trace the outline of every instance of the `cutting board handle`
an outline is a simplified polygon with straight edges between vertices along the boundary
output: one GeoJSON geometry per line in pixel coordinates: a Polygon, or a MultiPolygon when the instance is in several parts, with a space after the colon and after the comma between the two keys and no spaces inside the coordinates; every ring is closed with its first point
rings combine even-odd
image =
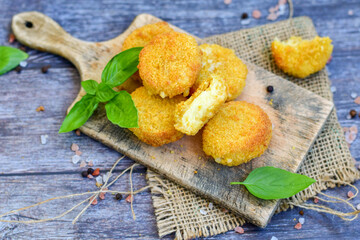
{"type": "Polygon", "coordinates": [[[84,51],[89,43],[75,38],[69,34],[57,23],[52,19],[41,13],[33,11],[34,12],[24,12],[13,16],[12,23],[12,29],[18,41],[32,48],[53,53],[65,57],[77,66],[84,51]]]}

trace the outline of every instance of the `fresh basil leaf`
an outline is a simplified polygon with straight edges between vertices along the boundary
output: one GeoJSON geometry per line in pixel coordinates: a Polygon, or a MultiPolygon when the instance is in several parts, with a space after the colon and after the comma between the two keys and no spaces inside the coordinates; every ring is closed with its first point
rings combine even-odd
{"type": "Polygon", "coordinates": [[[22,61],[28,58],[28,54],[16,48],[9,47],[5,46],[0,46],[0,75],[1,75],[9,71],[17,66],[22,61]]]}
{"type": "Polygon", "coordinates": [[[124,51],[118,54],[110,60],[103,70],[101,78],[102,81],[112,88],[120,85],[123,83],[139,69],[137,67],[139,63],[139,54],[143,47],[136,47],[124,51]]]}
{"type": "Polygon", "coordinates": [[[68,132],[76,129],[83,125],[90,117],[98,106],[99,102],[94,95],[86,94],[84,97],[73,106],[69,113],[64,120],[60,129],[59,132],[60,133],[68,132]]]}
{"type": "Polygon", "coordinates": [[[112,100],[108,102],[105,106],[107,117],[112,123],[117,125],[123,128],[133,128],[138,127],[138,113],[134,103],[129,93],[125,91],[120,91],[112,100]]]}
{"type": "Polygon", "coordinates": [[[98,85],[96,93],[96,98],[97,98],[99,102],[105,102],[109,101],[115,96],[117,92],[115,91],[110,87],[106,84],[102,82],[98,85]]]}
{"type": "Polygon", "coordinates": [[[82,86],[88,94],[95,95],[99,84],[94,80],[85,80],[87,81],[82,81],[81,84],[82,86]]]}
{"type": "Polygon", "coordinates": [[[289,172],[285,170],[278,168],[268,166],[264,167],[257,168],[250,173],[244,182],[231,182],[231,185],[238,184],[244,185],[248,190],[251,194],[259,198],[268,200],[271,199],[277,199],[288,198],[307,188],[317,180],[313,179],[304,175],[289,172]]]}

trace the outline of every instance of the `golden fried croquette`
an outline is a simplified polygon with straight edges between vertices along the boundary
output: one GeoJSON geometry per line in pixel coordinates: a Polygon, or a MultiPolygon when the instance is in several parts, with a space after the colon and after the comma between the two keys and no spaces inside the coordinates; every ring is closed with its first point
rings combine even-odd
{"type": "Polygon", "coordinates": [[[139,65],[138,65],[140,76],[146,89],[152,94],[157,94],[164,98],[165,97],[171,97],[184,93],[185,97],[189,92],[190,88],[198,78],[201,66],[201,53],[195,39],[191,36],[186,34],[173,31],[156,36],[151,42],[142,49],[139,56],[139,65]]]}
{"type": "Polygon", "coordinates": [[[127,80],[122,84],[114,88],[117,91],[125,90],[126,91],[130,93],[131,93],[137,89],[138,88],[142,86],[140,78],[138,72],[136,72],[127,80]]]}
{"type": "Polygon", "coordinates": [[[248,71],[246,65],[237,57],[232,49],[225,48],[215,44],[201,44],[200,48],[203,54],[202,59],[202,66],[199,77],[191,89],[194,93],[200,85],[202,81],[207,78],[209,74],[215,74],[222,78],[226,80],[227,87],[228,91],[228,101],[232,100],[236,98],[240,95],[242,91],[245,86],[245,82],[248,71]]]}
{"type": "Polygon", "coordinates": [[[229,166],[236,166],[249,161],[254,158],[258,157],[264,153],[268,146],[272,135],[272,124],[268,116],[259,106],[243,101],[230,101],[222,106],[220,110],[206,125],[203,132],[203,149],[206,154],[212,156],[218,163],[229,166]]]}
{"type": "Polygon", "coordinates": [[[326,64],[332,53],[333,48],[332,41],[329,37],[316,37],[311,40],[302,40],[302,38],[294,36],[287,40],[283,42],[276,39],[272,42],[271,49],[276,65],[282,70],[290,75],[300,78],[304,78],[314,73],[319,71],[324,68],[326,64]]]}
{"type": "Polygon", "coordinates": [[[188,135],[194,135],[216,114],[219,109],[225,102],[227,98],[227,90],[225,80],[221,78],[216,75],[210,75],[208,79],[204,80],[196,92],[187,100],[178,104],[176,107],[175,116],[175,128],[179,131],[184,133],[188,135]]]}
{"type": "Polygon", "coordinates": [[[164,99],[158,96],[154,95],[149,95],[148,91],[144,87],[140,87],[134,91],[131,95],[135,105],[138,111],[138,122],[139,128],[130,128],[130,132],[131,131],[142,141],[153,146],[158,146],[179,140],[184,134],[175,129],[174,124],[175,123],[174,116],[176,104],[177,104],[186,99],[180,95],[175,97],[171,99],[167,98],[164,99]]]}
{"type": "Polygon", "coordinates": [[[154,37],[160,34],[167,32],[174,31],[166,22],[160,22],[152,24],[148,24],[135,30],[125,39],[122,47],[122,51],[135,47],[143,47],[149,43],[154,37]]]}
{"type": "MultiPolygon", "coordinates": [[[[149,43],[154,37],[160,34],[162,34],[166,32],[175,31],[165,22],[160,22],[152,24],[148,24],[142,27],[136,29],[131,33],[128,36],[124,41],[122,48],[122,51],[135,47],[143,47],[149,43]]],[[[133,86],[137,85],[136,81],[141,82],[140,76],[139,75],[137,71],[136,74],[132,75],[131,79],[128,80],[128,83],[125,83],[125,90],[129,89],[128,88],[128,85],[133,86]]]]}

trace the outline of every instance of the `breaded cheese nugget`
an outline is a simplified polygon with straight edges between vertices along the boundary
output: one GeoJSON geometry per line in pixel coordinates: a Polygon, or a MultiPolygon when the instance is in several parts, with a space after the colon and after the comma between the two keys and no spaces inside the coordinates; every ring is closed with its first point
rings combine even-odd
{"type": "Polygon", "coordinates": [[[171,99],[167,98],[164,99],[158,96],[154,95],[149,95],[148,91],[144,87],[140,87],[134,91],[131,95],[135,105],[138,111],[138,120],[139,128],[130,128],[130,132],[131,131],[142,141],[153,146],[158,146],[179,140],[184,134],[175,129],[174,124],[174,115],[176,104],[180,103],[180,102],[185,100],[185,98],[181,96],[177,96],[171,99]]]}
{"type": "Polygon", "coordinates": [[[218,163],[229,166],[236,166],[249,161],[254,158],[258,157],[264,153],[268,146],[272,135],[272,124],[268,116],[259,106],[243,101],[231,101],[223,105],[220,110],[206,125],[203,132],[203,149],[206,154],[212,156],[218,163]]]}
{"type": "Polygon", "coordinates": [[[194,135],[216,114],[220,108],[225,102],[227,98],[227,90],[225,80],[215,75],[212,75],[208,77],[208,79],[204,80],[196,92],[187,100],[178,104],[176,107],[175,116],[175,128],[180,131],[188,135],[194,135]]]}
{"type": "Polygon", "coordinates": [[[211,74],[215,74],[222,78],[226,80],[227,87],[228,91],[228,101],[232,100],[236,98],[240,95],[242,91],[245,86],[245,82],[247,75],[248,71],[246,65],[237,57],[232,49],[225,48],[215,44],[201,44],[200,48],[203,54],[202,59],[202,66],[199,77],[192,88],[192,92],[195,92],[201,83],[205,79],[211,74]]]}
{"type": "MultiPolygon", "coordinates": [[[[173,29],[165,22],[160,22],[152,24],[148,24],[135,30],[130,34],[128,36],[124,41],[122,48],[122,51],[135,47],[143,47],[146,45],[156,36],[163,33],[173,31],[173,29]]],[[[136,74],[132,75],[130,79],[127,81],[128,83],[124,83],[125,85],[125,90],[127,90],[128,86],[131,85],[135,86],[137,84],[136,81],[141,82],[140,75],[139,77],[138,71],[136,74]]]]}
{"type": "Polygon", "coordinates": [[[160,34],[167,32],[174,31],[166,22],[160,22],[152,24],[148,24],[135,30],[125,39],[122,47],[122,51],[135,47],[143,47],[149,43],[154,37],[160,34]]]}
{"type": "Polygon", "coordinates": [[[201,66],[201,53],[195,39],[191,36],[183,33],[173,32],[169,32],[157,36],[147,45],[141,50],[139,57],[139,72],[144,85],[151,94],[157,94],[164,98],[165,97],[170,97],[170,98],[185,92],[184,96],[188,95],[189,90],[196,80],[198,78],[201,66]]]}
{"type": "Polygon", "coordinates": [[[282,70],[290,75],[300,78],[304,78],[314,73],[319,71],[324,68],[326,64],[332,53],[333,48],[332,41],[329,37],[316,37],[311,40],[302,40],[302,38],[293,36],[286,41],[282,42],[276,39],[272,42],[271,49],[276,65],[282,70]]]}

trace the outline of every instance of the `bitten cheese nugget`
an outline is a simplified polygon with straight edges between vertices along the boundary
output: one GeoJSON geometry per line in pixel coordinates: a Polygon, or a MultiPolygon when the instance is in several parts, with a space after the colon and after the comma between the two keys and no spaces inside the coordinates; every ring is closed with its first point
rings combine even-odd
{"type": "Polygon", "coordinates": [[[311,40],[304,40],[300,37],[293,37],[283,42],[276,39],[272,42],[271,49],[276,65],[282,70],[290,75],[300,78],[304,78],[314,73],[319,71],[324,68],[326,64],[332,53],[333,48],[332,41],[329,37],[316,37],[311,40]]]}
{"type": "Polygon", "coordinates": [[[194,135],[216,114],[227,98],[227,90],[225,80],[215,75],[212,75],[207,79],[203,81],[201,85],[198,89],[189,99],[184,102],[179,103],[176,108],[175,115],[175,128],[180,131],[188,135],[194,135]]]}
{"type": "Polygon", "coordinates": [[[202,57],[202,66],[199,77],[192,88],[192,92],[195,92],[202,82],[207,79],[209,75],[217,75],[221,78],[225,79],[227,87],[228,93],[228,101],[232,100],[236,98],[240,95],[242,91],[245,86],[245,82],[247,75],[248,71],[246,66],[235,54],[233,50],[226,48],[220,46],[215,44],[201,44],[200,48],[203,54],[202,57]]]}

